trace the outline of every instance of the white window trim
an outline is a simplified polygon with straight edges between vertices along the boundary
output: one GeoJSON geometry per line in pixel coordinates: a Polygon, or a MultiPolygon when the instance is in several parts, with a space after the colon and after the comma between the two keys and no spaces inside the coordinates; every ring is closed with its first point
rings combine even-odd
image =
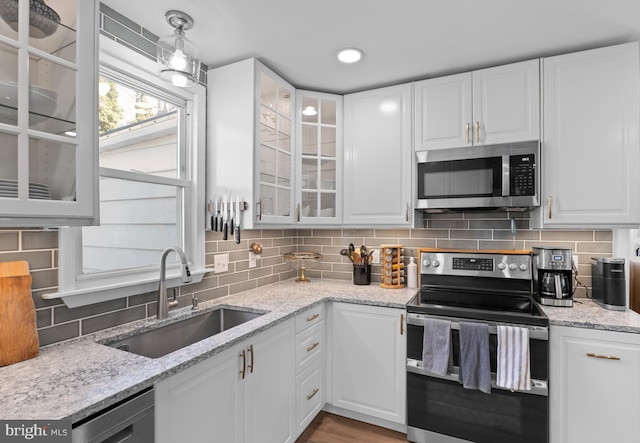
{"type": "MultiPolygon", "coordinates": [[[[191,213],[182,220],[184,227],[183,247],[189,259],[193,283],[201,281],[205,272],[205,164],[206,128],[206,88],[200,85],[188,89],[178,88],[162,81],[156,74],[156,63],[107,38],[100,36],[100,65],[141,78],[159,88],[183,98],[188,101],[186,110],[187,118],[194,122],[192,131],[187,131],[187,144],[193,146],[188,152],[186,162],[193,185],[190,191],[185,191],[185,198],[189,200],[189,205],[192,209],[191,213]],[[130,60],[135,60],[135,67],[131,64],[130,60]],[[152,80],[147,79],[150,73],[152,80]]],[[[42,295],[46,299],[61,298],[69,308],[82,306],[157,290],[159,281],[159,265],[111,274],[82,275],[81,252],[81,228],[68,227],[59,229],[59,277],[58,292],[42,295]]],[[[167,267],[167,287],[180,286],[180,270],[178,264],[167,267]]]]}

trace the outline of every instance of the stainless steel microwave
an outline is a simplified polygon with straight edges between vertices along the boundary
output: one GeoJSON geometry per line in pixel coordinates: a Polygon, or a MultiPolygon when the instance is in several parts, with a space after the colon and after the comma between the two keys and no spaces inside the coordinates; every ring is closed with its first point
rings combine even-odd
{"type": "Polygon", "coordinates": [[[539,207],[540,179],[540,141],[523,142],[483,146],[421,151],[417,151],[417,197],[416,208],[432,212],[439,212],[449,210],[476,209],[484,208],[493,210],[498,209],[525,210],[539,207]]]}

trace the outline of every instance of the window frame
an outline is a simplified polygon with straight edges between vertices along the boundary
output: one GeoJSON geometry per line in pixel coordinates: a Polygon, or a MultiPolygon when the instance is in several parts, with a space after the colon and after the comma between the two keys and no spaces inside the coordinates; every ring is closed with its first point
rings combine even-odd
{"type": "MultiPolygon", "coordinates": [[[[205,213],[204,209],[205,193],[206,92],[206,88],[202,84],[190,89],[176,88],[157,77],[155,62],[107,38],[100,36],[99,72],[105,71],[118,73],[125,78],[130,77],[165,92],[168,96],[176,96],[185,101],[185,173],[183,182],[190,184],[182,189],[183,208],[182,219],[176,223],[183,228],[178,236],[191,268],[193,283],[201,281],[205,272],[205,213]]],[[[159,279],[159,262],[157,265],[83,275],[82,270],[82,227],[63,227],[59,233],[59,272],[58,293],[42,296],[48,299],[61,298],[68,307],[76,307],[157,290],[159,279]]],[[[167,287],[180,286],[180,266],[176,263],[167,266],[167,287]]],[[[133,173],[105,168],[99,169],[109,175],[124,179],[133,177],[133,173]]],[[[161,178],[154,177],[154,182],[162,181],[161,178]]],[[[177,180],[171,178],[172,186],[177,180]]],[[[98,173],[97,181],[103,175],[98,173]]]]}

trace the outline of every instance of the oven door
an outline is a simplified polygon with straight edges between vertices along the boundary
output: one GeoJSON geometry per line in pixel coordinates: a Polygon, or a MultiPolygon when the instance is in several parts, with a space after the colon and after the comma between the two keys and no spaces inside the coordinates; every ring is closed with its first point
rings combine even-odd
{"type": "Polygon", "coordinates": [[[458,324],[465,319],[446,318],[452,321],[453,373],[442,377],[422,369],[422,351],[424,314],[407,313],[407,412],[408,438],[410,442],[425,443],[455,442],[498,443],[502,442],[537,443],[548,442],[548,327],[517,325],[530,328],[530,352],[532,387],[531,391],[510,391],[495,386],[497,338],[495,324],[490,323],[490,341],[492,389],[490,394],[463,388],[459,381],[459,343],[458,324]]]}

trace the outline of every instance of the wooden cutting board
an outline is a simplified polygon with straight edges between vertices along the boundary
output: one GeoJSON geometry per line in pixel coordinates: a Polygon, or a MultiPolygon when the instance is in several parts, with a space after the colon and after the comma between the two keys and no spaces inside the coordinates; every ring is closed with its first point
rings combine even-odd
{"type": "Polygon", "coordinates": [[[17,262],[6,262],[0,263],[0,367],[32,358],[38,355],[39,345],[37,330],[35,306],[31,294],[31,288],[32,278],[29,272],[28,262],[24,261],[17,262]]]}

